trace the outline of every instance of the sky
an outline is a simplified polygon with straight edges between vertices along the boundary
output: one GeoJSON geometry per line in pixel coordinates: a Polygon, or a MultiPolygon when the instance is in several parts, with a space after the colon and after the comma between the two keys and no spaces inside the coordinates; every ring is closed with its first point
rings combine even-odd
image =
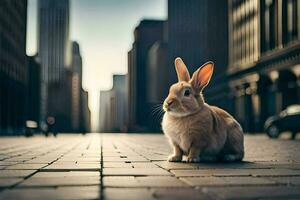
{"type": "MultiPolygon", "coordinates": [[[[83,88],[89,92],[89,105],[92,116],[92,127],[94,131],[98,129],[99,115],[99,94],[100,90],[106,90],[112,88],[112,74],[127,74],[127,53],[131,48],[133,40],[133,31],[142,19],[167,19],[167,0],[70,0],[70,39],[79,43],[83,61],[83,88]]],[[[27,47],[27,55],[35,55],[37,51],[37,0],[28,0],[27,47]]]]}

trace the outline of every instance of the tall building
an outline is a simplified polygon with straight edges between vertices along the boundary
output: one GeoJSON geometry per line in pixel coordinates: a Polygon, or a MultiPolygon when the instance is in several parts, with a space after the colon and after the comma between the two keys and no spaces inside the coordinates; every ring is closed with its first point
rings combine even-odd
{"type": "Polygon", "coordinates": [[[79,76],[79,80],[80,78],[79,82],[80,86],[79,86],[81,89],[82,85],[82,58],[81,56],[79,44],[75,41],[73,41],[72,44],[72,64],[71,64],[73,72],[77,73],[79,76]]]}
{"type": "Polygon", "coordinates": [[[42,97],[41,106],[41,114],[42,120],[45,120],[48,114],[48,110],[53,109],[46,106],[50,104],[46,101],[50,100],[55,101],[56,97],[55,93],[52,94],[55,96],[49,96],[48,88],[50,83],[55,85],[64,79],[65,75],[65,68],[69,67],[71,63],[71,47],[69,39],[69,0],[39,0],[38,3],[38,50],[42,69],[41,70],[41,99],[42,97]]]}
{"type": "Polygon", "coordinates": [[[187,0],[183,1],[179,0],[168,0],[168,25],[167,32],[169,59],[168,58],[169,75],[170,79],[168,84],[170,85],[177,81],[177,78],[174,67],[174,59],[177,57],[181,57],[187,66],[191,74],[199,68],[203,64],[208,61],[212,61],[215,63],[214,74],[210,83],[204,91],[205,98],[208,103],[214,104],[223,108],[228,109],[228,103],[221,100],[227,97],[228,89],[226,76],[228,61],[228,10],[227,1],[209,0],[203,0],[199,1],[191,0],[187,0]]]}
{"type": "Polygon", "coordinates": [[[72,88],[73,74],[72,70],[68,69],[66,69],[63,74],[61,78],[62,80],[59,82],[48,83],[48,96],[53,98],[48,98],[47,105],[48,109],[47,119],[51,117],[55,118],[55,123],[53,124],[51,128],[53,131],[60,132],[73,132],[72,123],[72,88]]]}
{"type": "Polygon", "coordinates": [[[128,126],[128,88],[126,84],[128,76],[126,75],[113,75],[113,86],[111,90],[104,91],[100,91],[100,116],[99,120],[100,128],[100,132],[127,132],[128,126]]]}
{"type": "Polygon", "coordinates": [[[26,111],[27,77],[28,73],[26,59],[26,31],[27,9],[27,0],[1,0],[0,3],[0,134],[5,133],[22,133],[25,125],[26,111]]]}
{"type": "Polygon", "coordinates": [[[238,0],[232,1],[228,0],[229,12],[229,61],[228,76],[232,95],[230,99],[233,105],[233,112],[236,117],[242,124],[246,132],[252,132],[261,131],[264,123],[267,117],[278,113],[289,105],[297,103],[300,104],[300,88],[299,84],[300,68],[300,6],[300,2],[295,0],[250,0],[246,1],[238,0]]]}
{"type": "Polygon", "coordinates": [[[37,56],[28,56],[27,59],[28,71],[28,75],[27,104],[27,115],[26,119],[29,120],[39,123],[40,119],[40,107],[36,105],[40,105],[40,85],[41,81],[40,78],[41,72],[41,67],[39,62],[38,61],[37,56]]]}
{"type": "Polygon", "coordinates": [[[72,128],[74,131],[77,130],[79,131],[80,123],[80,116],[81,100],[82,80],[82,58],[81,58],[79,45],[77,42],[73,42],[72,45],[72,69],[73,73],[72,78],[72,94],[71,103],[72,109],[71,107],[72,119],[72,128]]]}
{"type": "Polygon", "coordinates": [[[111,116],[113,112],[111,110],[111,101],[112,103],[111,96],[111,91],[109,90],[102,90],[104,91],[100,91],[100,95],[99,118],[99,128],[100,132],[104,133],[105,132],[111,132],[112,127],[111,123],[113,122],[111,116]]]}
{"type": "MultiPolygon", "coordinates": [[[[202,64],[210,60],[214,61],[216,66],[215,75],[221,75],[226,71],[228,56],[228,48],[227,50],[228,36],[228,18],[227,1],[209,0],[200,0],[202,1],[188,0],[183,1],[179,0],[168,0],[168,22],[167,35],[169,51],[169,64],[172,70],[175,72],[174,67],[174,59],[178,56],[182,58],[189,69],[191,73],[197,69],[202,64]]],[[[171,83],[176,81],[176,73],[171,73],[172,78],[171,83]]]]}
{"type": "Polygon", "coordinates": [[[169,81],[168,77],[170,73],[172,73],[168,67],[168,43],[161,41],[156,41],[148,51],[147,64],[147,79],[150,84],[148,84],[146,89],[147,93],[147,102],[148,106],[151,110],[151,116],[149,117],[148,124],[152,132],[158,132],[162,130],[160,124],[163,116],[161,111],[162,107],[162,103],[168,94],[169,88],[170,88],[169,81]]]}
{"type": "Polygon", "coordinates": [[[81,89],[81,101],[80,118],[80,124],[79,131],[83,133],[87,133],[91,131],[91,113],[88,104],[89,100],[88,96],[88,92],[81,89]]]}
{"type": "Polygon", "coordinates": [[[127,132],[128,116],[128,106],[127,108],[128,100],[128,89],[127,80],[128,76],[126,75],[114,75],[113,78],[113,86],[112,90],[114,94],[115,98],[116,114],[115,113],[114,125],[114,129],[121,132],[127,132]]]}
{"type": "Polygon", "coordinates": [[[147,84],[151,84],[147,79],[146,71],[148,51],[153,44],[157,41],[162,41],[164,36],[164,25],[165,21],[155,20],[142,20],[136,28],[134,32],[134,42],[132,46],[132,50],[128,53],[129,59],[129,64],[128,68],[129,74],[129,99],[129,107],[130,115],[135,116],[130,119],[135,121],[130,121],[131,129],[135,129],[137,128],[143,131],[147,125],[148,118],[150,115],[150,111],[147,106],[146,99],[147,91],[146,93],[147,84]]]}

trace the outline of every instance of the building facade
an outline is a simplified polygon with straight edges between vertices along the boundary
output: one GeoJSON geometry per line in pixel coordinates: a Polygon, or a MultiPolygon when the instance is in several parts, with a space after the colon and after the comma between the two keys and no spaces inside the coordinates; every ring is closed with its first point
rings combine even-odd
{"type": "Polygon", "coordinates": [[[47,107],[49,108],[46,120],[50,118],[54,118],[55,119],[55,123],[51,126],[52,131],[59,132],[74,132],[73,128],[72,127],[72,92],[72,84],[73,74],[72,70],[66,69],[61,77],[61,81],[57,82],[53,82],[48,84],[48,96],[52,97],[54,98],[48,98],[47,104],[48,103],[47,107]]]}
{"type": "Polygon", "coordinates": [[[216,65],[214,78],[216,78],[223,75],[226,71],[228,60],[228,52],[227,48],[228,40],[228,16],[227,1],[209,0],[203,0],[199,1],[189,0],[184,1],[178,0],[168,0],[168,13],[167,34],[167,38],[169,50],[169,62],[170,72],[172,77],[169,83],[174,83],[177,79],[174,67],[174,61],[176,57],[181,57],[189,69],[191,73],[198,69],[202,64],[210,60],[214,61],[215,65],[216,65]]]}
{"type": "Polygon", "coordinates": [[[169,86],[169,81],[168,77],[170,73],[168,66],[168,43],[161,41],[156,41],[148,51],[147,64],[147,79],[150,84],[147,84],[146,93],[147,91],[147,105],[151,110],[151,114],[148,120],[148,125],[152,132],[161,132],[161,127],[160,125],[162,117],[162,104],[168,93],[170,85],[169,86]]]}
{"type": "Polygon", "coordinates": [[[105,91],[100,91],[100,96],[99,117],[99,131],[103,133],[107,132],[111,132],[112,127],[111,122],[112,124],[112,120],[111,113],[112,115],[111,108],[111,101],[112,103],[111,96],[111,91],[109,90],[105,91]]]}
{"type": "Polygon", "coordinates": [[[100,91],[100,116],[99,120],[100,128],[100,132],[127,132],[128,130],[128,87],[127,83],[128,75],[113,75],[113,89],[106,91],[100,91]]]}
{"type": "Polygon", "coordinates": [[[72,45],[72,65],[71,63],[73,75],[72,76],[72,94],[71,103],[72,109],[71,107],[72,119],[72,128],[74,131],[78,130],[79,132],[80,122],[81,105],[82,99],[81,101],[82,81],[82,60],[80,52],[79,44],[77,42],[73,42],[72,45]]]}
{"type": "Polygon", "coordinates": [[[2,0],[0,3],[0,134],[5,133],[3,134],[21,133],[24,131],[26,115],[26,104],[28,72],[26,57],[26,31],[27,9],[27,0],[2,0]]]}
{"type": "Polygon", "coordinates": [[[148,51],[151,47],[156,41],[162,41],[164,37],[164,27],[165,21],[157,20],[142,20],[136,28],[134,32],[134,42],[131,50],[128,54],[129,60],[128,58],[129,84],[129,109],[130,115],[135,116],[129,119],[135,121],[130,121],[130,125],[129,129],[144,131],[147,129],[148,118],[151,116],[149,108],[147,106],[147,91],[146,93],[147,84],[151,84],[151,82],[147,80],[147,59],[148,51]]]}
{"type": "Polygon", "coordinates": [[[228,8],[227,1],[207,0],[196,1],[192,0],[183,1],[179,0],[168,0],[168,25],[167,29],[168,55],[169,81],[168,86],[178,81],[174,66],[174,61],[176,57],[180,57],[183,59],[189,70],[190,74],[197,70],[201,65],[208,61],[213,61],[215,64],[214,73],[209,85],[205,88],[204,93],[205,98],[208,103],[216,105],[229,110],[230,108],[227,102],[223,100],[227,95],[229,89],[228,87],[226,74],[228,63],[228,8]]]}
{"type": "Polygon", "coordinates": [[[28,56],[27,59],[28,73],[28,77],[27,98],[27,115],[26,120],[34,121],[38,123],[39,123],[40,119],[40,107],[37,105],[40,105],[40,85],[41,81],[40,79],[41,71],[41,67],[36,56],[28,56]]]}
{"type": "Polygon", "coordinates": [[[242,124],[246,132],[255,132],[263,130],[263,125],[267,117],[278,113],[289,105],[293,104],[300,103],[300,91],[299,87],[300,65],[300,1],[296,0],[249,0],[247,1],[235,0],[233,1],[228,1],[229,11],[229,61],[228,76],[231,93],[232,111],[236,117],[242,124]]]}
{"type": "Polygon", "coordinates": [[[55,93],[51,93],[55,96],[49,96],[48,90],[50,85],[60,85],[59,81],[60,82],[64,80],[65,76],[65,69],[70,67],[71,61],[71,45],[69,39],[69,15],[70,9],[69,0],[39,0],[38,5],[38,53],[41,64],[41,82],[42,80],[41,89],[41,117],[42,121],[46,119],[48,114],[48,111],[52,109],[47,101],[50,100],[52,105],[56,106],[57,105],[52,103],[55,102],[56,97],[55,93]]]}
{"type": "Polygon", "coordinates": [[[79,132],[84,133],[92,132],[91,131],[91,112],[88,105],[89,100],[88,93],[88,92],[82,89],[81,90],[81,100],[80,117],[80,123],[79,132]]]}

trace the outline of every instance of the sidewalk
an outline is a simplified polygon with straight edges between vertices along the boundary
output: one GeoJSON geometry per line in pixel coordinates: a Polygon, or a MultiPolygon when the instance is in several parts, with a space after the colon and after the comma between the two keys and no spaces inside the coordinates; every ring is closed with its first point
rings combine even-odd
{"type": "Polygon", "coordinates": [[[71,135],[63,134],[56,138],[52,137],[46,138],[39,136],[30,138],[16,137],[0,137],[0,199],[92,199],[118,199],[122,200],[159,199],[247,199],[259,199],[263,200],[276,199],[300,199],[300,141],[280,140],[272,140],[264,136],[246,136],[245,140],[246,150],[245,162],[232,164],[213,163],[209,164],[170,163],[165,161],[171,150],[164,135],[119,135],[115,134],[107,135],[94,134],[82,135],[71,135]]]}

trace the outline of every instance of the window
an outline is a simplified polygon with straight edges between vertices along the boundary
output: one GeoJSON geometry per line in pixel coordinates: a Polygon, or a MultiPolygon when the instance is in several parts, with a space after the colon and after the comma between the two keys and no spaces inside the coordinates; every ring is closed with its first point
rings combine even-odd
{"type": "Polygon", "coordinates": [[[283,38],[284,44],[286,44],[296,39],[298,34],[297,19],[297,0],[286,0],[284,1],[283,2],[283,38]]]}

